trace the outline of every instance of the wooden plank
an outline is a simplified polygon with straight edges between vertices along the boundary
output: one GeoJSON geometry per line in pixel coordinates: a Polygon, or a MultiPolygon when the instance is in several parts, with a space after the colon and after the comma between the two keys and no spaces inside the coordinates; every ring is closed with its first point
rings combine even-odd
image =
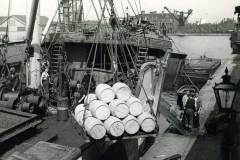
{"type": "Polygon", "coordinates": [[[61,145],[50,143],[41,141],[36,144],[32,146],[22,153],[18,152],[13,153],[7,160],[76,160],[80,155],[80,150],[77,148],[69,147],[61,145]]]}
{"type": "Polygon", "coordinates": [[[175,128],[181,133],[185,135],[190,135],[191,132],[190,132],[185,129],[184,128],[181,122],[182,121],[180,121],[175,117],[176,116],[172,114],[169,109],[171,105],[164,99],[162,97],[160,101],[161,106],[160,111],[163,116],[173,125],[174,125],[175,128]]]}

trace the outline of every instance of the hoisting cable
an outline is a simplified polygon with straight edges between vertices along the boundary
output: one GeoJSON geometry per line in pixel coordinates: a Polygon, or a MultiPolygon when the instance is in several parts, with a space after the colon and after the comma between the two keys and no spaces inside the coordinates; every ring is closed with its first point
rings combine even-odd
{"type": "Polygon", "coordinates": [[[199,89],[194,83],[185,71],[183,71],[185,75],[191,84],[194,86],[199,90],[199,89]]]}
{"type": "Polygon", "coordinates": [[[139,13],[137,2],[136,4],[136,0],[134,0],[134,1],[138,15],[142,12],[140,11],[139,13]]]}
{"type": "Polygon", "coordinates": [[[128,1],[128,2],[134,14],[138,21],[139,21],[139,19],[134,9],[133,8],[133,7],[129,0],[128,1]]]}
{"type": "MultiPolygon", "coordinates": [[[[124,77],[127,77],[122,67],[122,66],[119,56],[116,54],[115,56],[117,57],[117,61],[118,61],[120,65],[119,65],[121,70],[124,77]]],[[[109,47],[113,48],[112,47],[111,45],[107,45],[106,48],[107,46],[107,51],[108,55],[110,58],[111,60],[112,58],[110,54],[111,53],[109,47]]],[[[128,67],[128,62],[126,61],[125,62],[125,63],[128,67]]],[[[105,20],[104,18],[104,22],[107,24],[106,18],[105,20]]],[[[107,29],[107,26],[105,26],[105,29],[107,29]]],[[[102,10],[102,7],[101,8],[102,10]]],[[[106,43],[106,40],[105,41],[106,43]]]]}
{"type": "MultiPolygon", "coordinates": [[[[117,24],[116,22],[117,26],[118,30],[119,28],[120,42],[122,47],[123,45],[122,39],[124,39],[124,36],[122,32],[119,23],[120,25],[119,20],[119,19],[115,11],[114,11],[117,24]]],[[[137,71],[138,73],[137,68],[131,54],[127,44],[125,42],[125,45],[129,54],[133,65],[136,72],[137,74],[137,71]]],[[[110,16],[111,14],[108,8],[107,9],[110,16]]],[[[112,9],[116,10],[116,8],[114,8],[112,9]]],[[[124,56],[126,57],[125,53],[124,56]]],[[[127,64],[128,66],[128,63],[127,64]]]]}
{"type": "MultiPolygon", "coordinates": [[[[88,95],[89,94],[92,81],[93,75],[93,71],[95,64],[96,57],[98,45],[98,43],[96,43],[94,54],[92,65],[90,75],[90,79],[87,92],[87,97],[88,95]]],[[[86,108],[85,106],[83,117],[83,124],[85,123],[86,115],[87,106],[86,108]]],[[[102,19],[103,16],[101,16],[101,20],[100,18],[97,28],[97,33],[98,33],[100,29],[100,26],[102,19]]],[[[95,34],[95,41],[96,39],[97,34],[95,34]]],[[[98,15],[96,11],[98,10],[95,10],[96,14],[98,15]]],[[[106,6],[106,3],[103,5],[106,6]]],[[[102,14],[104,14],[103,12],[102,14]]],[[[93,4],[93,1],[92,2],[93,4]]]]}
{"type": "Polygon", "coordinates": [[[6,34],[5,34],[8,38],[9,26],[10,12],[11,12],[12,0],[9,0],[8,11],[7,24],[6,30],[6,34]]]}
{"type": "Polygon", "coordinates": [[[124,18],[126,14],[124,9],[122,0],[121,1],[121,6],[123,14],[123,16],[124,18]]]}
{"type": "MultiPolygon", "coordinates": [[[[133,59],[130,51],[127,44],[125,43],[127,49],[129,54],[134,67],[137,74],[139,75],[139,73],[133,59]]],[[[140,84],[148,101],[148,103],[150,99],[149,98],[143,85],[142,82],[140,84]]],[[[114,12],[117,19],[117,26],[120,31],[122,31],[120,29],[119,22],[117,17],[116,12],[114,12]]],[[[120,33],[122,32],[119,32],[120,34],[121,39],[120,40],[122,46],[122,39],[124,39],[124,36],[120,33]]],[[[109,9],[108,12],[110,15],[109,9]]],[[[113,9],[117,10],[114,8],[113,8],[113,9]]]]}
{"type": "Polygon", "coordinates": [[[139,0],[139,2],[140,14],[142,14],[142,9],[141,4],[141,0],[139,0]]]}

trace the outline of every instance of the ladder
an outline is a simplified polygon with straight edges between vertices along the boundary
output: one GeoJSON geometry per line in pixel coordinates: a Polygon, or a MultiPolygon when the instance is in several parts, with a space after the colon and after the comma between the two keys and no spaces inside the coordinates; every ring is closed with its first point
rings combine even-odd
{"type": "Polygon", "coordinates": [[[137,67],[141,67],[142,64],[145,63],[148,58],[148,48],[144,47],[140,47],[138,51],[137,60],[137,67]]]}
{"type": "Polygon", "coordinates": [[[66,52],[64,50],[64,44],[62,43],[55,43],[53,46],[53,47],[50,60],[50,71],[49,69],[50,75],[54,75],[60,72],[64,71],[64,64],[66,61],[66,52]]]}

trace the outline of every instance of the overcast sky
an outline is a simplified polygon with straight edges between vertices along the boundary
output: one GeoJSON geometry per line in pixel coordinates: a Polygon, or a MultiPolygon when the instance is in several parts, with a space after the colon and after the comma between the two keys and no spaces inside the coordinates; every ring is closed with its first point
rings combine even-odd
{"type": "MultiPolygon", "coordinates": [[[[142,5],[142,9],[148,12],[151,11],[156,11],[160,12],[163,11],[163,7],[166,6],[171,9],[181,10],[186,11],[189,9],[193,9],[193,13],[188,21],[193,22],[198,20],[201,18],[207,22],[217,22],[224,18],[230,18],[234,17],[233,12],[236,5],[240,4],[240,0],[141,0],[142,5]]],[[[57,0],[40,0],[41,7],[41,15],[50,16],[53,9],[57,4],[57,0]]],[[[12,0],[12,5],[11,14],[26,14],[26,0],[12,0]]],[[[0,16],[7,15],[8,3],[9,0],[0,0],[0,7],[1,5],[0,16]]],[[[94,12],[88,12],[90,5],[91,0],[83,0],[86,5],[85,10],[85,15],[88,15],[87,18],[93,19],[94,12]]],[[[114,0],[118,9],[121,16],[122,11],[121,0],[114,0]]],[[[129,5],[126,0],[122,0],[123,2],[123,8],[125,8],[129,5]]],[[[134,0],[130,0],[135,9],[134,0]]],[[[93,0],[96,2],[99,0],[93,0]]],[[[136,0],[137,2],[140,0],[136,0]]],[[[130,11],[130,6],[129,9],[130,11]]]]}

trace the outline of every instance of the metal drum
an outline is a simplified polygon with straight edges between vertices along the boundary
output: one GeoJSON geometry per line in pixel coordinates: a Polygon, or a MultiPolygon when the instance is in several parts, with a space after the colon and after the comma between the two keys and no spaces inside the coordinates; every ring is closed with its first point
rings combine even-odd
{"type": "Polygon", "coordinates": [[[7,93],[3,93],[2,96],[2,100],[5,101],[9,101],[7,100],[12,99],[16,100],[19,96],[19,92],[5,92],[7,93]]]}
{"type": "Polygon", "coordinates": [[[58,97],[58,99],[57,106],[60,107],[64,107],[68,108],[69,106],[69,101],[68,97],[58,97]]]}
{"type": "Polygon", "coordinates": [[[57,107],[57,120],[60,121],[67,121],[69,117],[68,110],[68,108],[64,107],[57,107]]]}
{"type": "Polygon", "coordinates": [[[28,103],[31,103],[37,105],[40,103],[40,96],[35,96],[32,94],[30,95],[28,95],[26,100],[27,100],[28,103]]]}
{"type": "Polygon", "coordinates": [[[0,101],[0,107],[12,109],[14,108],[14,104],[15,100],[14,99],[10,99],[7,101],[0,101]]]}
{"type": "Polygon", "coordinates": [[[24,102],[25,103],[20,104],[19,107],[21,111],[26,112],[33,113],[34,111],[34,105],[33,104],[24,102]]]}
{"type": "Polygon", "coordinates": [[[58,97],[57,108],[57,120],[60,121],[67,121],[69,117],[68,110],[69,105],[69,101],[68,97],[58,97]]]}

